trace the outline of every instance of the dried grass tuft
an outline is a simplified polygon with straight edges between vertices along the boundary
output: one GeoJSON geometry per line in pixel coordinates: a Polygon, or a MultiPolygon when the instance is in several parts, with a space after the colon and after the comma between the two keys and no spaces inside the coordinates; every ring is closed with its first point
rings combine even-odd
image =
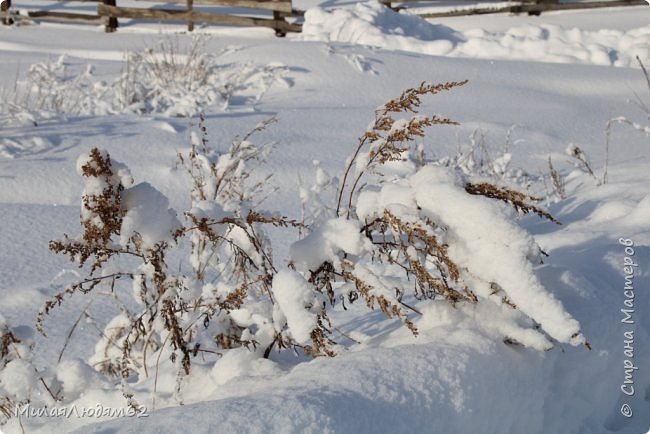
{"type": "Polygon", "coordinates": [[[399,98],[390,100],[377,109],[374,123],[359,139],[356,150],[347,164],[338,189],[336,212],[337,216],[344,215],[349,218],[353,202],[353,198],[361,179],[365,173],[380,165],[401,159],[402,153],[410,147],[406,144],[415,138],[424,136],[424,128],[435,125],[457,125],[457,123],[447,118],[435,115],[429,116],[414,116],[407,120],[405,124],[396,125],[396,121],[391,115],[398,113],[408,113],[417,114],[422,101],[423,96],[435,94],[465,85],[468,80],[458,82],[449,82],[435,85],[423,83],[417,88],[410,88],[403,92],[399,98]],[[357,171],[356,175],[352,175],[352,170],[364,147],[369,149],[368,161],[363,169],[357,171]],[[347,211],[343,210],[343,197],[346,190],[348,191],[347,206],[347,211]]]}
{"type": "Polygon", "coordinates": [[[566,187],[564,178],[559,173],[555,168],[552,163],[550,155],[548,161],[549,168],[549,172],[555,194],[556,194],[557,198],[561,200],[566,199],[567,195],[566,194],[566,187]]]}

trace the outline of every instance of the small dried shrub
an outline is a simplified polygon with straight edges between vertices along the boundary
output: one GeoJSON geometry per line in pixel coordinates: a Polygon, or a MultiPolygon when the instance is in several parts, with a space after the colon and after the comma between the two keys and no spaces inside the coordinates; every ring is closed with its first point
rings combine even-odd
{"type": "MultiPolygon", "coordinates": [[[[83,232],[79,238],[64,237],[49,244],[53,252],[67,255],[81,267],[88,266],[88,277],[73,283],[46,302],[38,317],[37,328],[44,333],[46,316],[66,298],[78,293],[92,293],[100,287],[123,296],[126,289],[123,281],[131,281],[132,301],[119,304],[120,313],[105,326],[91,362],[103,374],[122,378],[124,394],[137,406],[126,382],[135,380],[166,375],[182,378],[190,373],[191,359],[200,355],[202,361],[215,360],[226,350],[244,346],[260,357],[267,357],[273,346],[288,348],[297,343],[285,332],[286,322],[279,312],[271,286],[276,272],[271,247],[264,233],[263,226],[298,227],[300,223],[279,215],[266,214],[255,210],[257,195],[264,193],[267,179],[258,180],[251,177],[252,170],[266,158],[271,147],[254,145],[249,138],[274,120],[270,120],[259,125],[245,137],[235,139],[226,153],[219,153],[209,148],[206,134],[185,153],[179,153],[179,162],[191,179],[191,209],[185,213],[185,225],[181,224],[164,196],[147,183],[134,184],[129,170],[104,151],[93,149],[78,161],[78,173],[87,180],[82,199],[81,221],[83,232]],[[185,252],[183,245],[190,245],[186,263],[175,273],[170,272],[167,257],[174,250],[185,252]],[[161,368],[160,360],[170,359],[172,368],[161,368]]],[[[319,318],[326,320],[325,313],[321,312],[319,318]]]]}
{"type": "Polygon", "coordinates": [[[187,46],[172,38],[161,39],[156,45],[137,51],[126,52],[121,74],[111,82],[105,82],[95,75],[95,67],[91,65],[76,64],[65,56],[60,56],[57,60],[31,64],[23,76],[17,75],[13,89],[4,89],[0,105],[0,124],[35,125],[44,120],[62,116],[101,115],[128,113],[139,114],[160,113],[167,116],[184,117],[194,116],[216,105],[223,110],[228,109],[234,97],[239,97],[244,104],[254,107],[274,84],[290,86],[284,78],[288,68],[276,62],[265,65],[233,62],[222,64],[220,56],[227,52],[211,53],[205,48],[206,36],[194,35],[187,46]]]}

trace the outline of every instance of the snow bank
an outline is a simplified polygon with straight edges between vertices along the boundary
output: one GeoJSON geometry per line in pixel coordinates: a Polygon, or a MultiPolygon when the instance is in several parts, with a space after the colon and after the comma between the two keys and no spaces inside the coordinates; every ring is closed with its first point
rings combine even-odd
{"type": "Polygon", "coordinates": [[[91,433],[136,433],[183,432],[191,419],[193,433],[376,433],[409,432],[462,433],[480,432],[491,433],[511,432],[541,433],[544,419],[543,401],[549,382],[549,373],[523,377],[522,373],[539,368],[544,355],[540,354],[495,351],[495,346],[479,335],[467,333],[462,344],[436,344],[376,349],[371,352],[358,352],[331,359],[319,359],[297,367],[283,377],[263,383],[255,393],[161,410],[150,418],[116,421],[85,427],[78,432],[91,433]],[[518,413],[522,407],[527,409],[525,414],[518,413]],[[514,376],[518,381],[506,381],[514,376]]]}
{"type": "Polygon", "coordinates": [[[402,50],[426,54],[476,58],[529,60],[558,63],[577,63],[620,66],[625,67],[636,65],[635,55],[643,59],[650,59],[650,25],[626,31],[602,29],[593,31],[547,24],[514,27],[503,32],[490,32],[479,28],[461,32],[457,32],[445,26],[431,23],[406,11],[395,12],[375,0],[357,4],[351,9],[337,9],[330,11],[320,7],[312,8],[306,12],[301,39],[313,41],[330,41],[366,45],[394,50],[402,50]]]}
{"type": "Polygon", "coordinates": [[[452,30],[444,26],[431,24],[419,17],[406,13],[398,13],[384,6],[378,1],[356,3],[354,9],[336,9],[331,12],[319,7],[308,9],[305,14],[305,20],[301,36],[302,40],[332,41],[353,43],[436,55],[446,54],[452,50],[456,38],[452,30]]]}
{"type": "Polygon", "coordinates": [[[650,58],[650,25],[626,31],[604,29],[593,31],[589,31],[576,28],[567,28],[557,25],[542,24],[538,26],[531,25],[511,28],[505,32],[490,32],[480,29],[466,31],[463,35],[465,42],[458,45],[450,55],[462,57],[529,60],[559,63],[580,63],[626,67],[637,65],[635,56],[645,59],[650,58]]]}

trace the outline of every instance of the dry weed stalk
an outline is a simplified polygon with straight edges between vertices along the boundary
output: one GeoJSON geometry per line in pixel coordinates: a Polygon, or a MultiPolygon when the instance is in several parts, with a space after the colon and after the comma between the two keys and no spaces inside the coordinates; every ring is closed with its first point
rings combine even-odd
{"type": "MultiPolygon", "coordinates": [[[[643,100],[638,94],[634,93],[636,100],[634,102],[645,115],[649,123],[648,125],[643,125],[621,116],[610,119],[606,122],[605,131],[606,138],[605,145],[605,160],[603,178],[603,184],[607,184],[608,178],[609,152],[611,134],[614,124],[625,124],[640,132],[650,135],[650,107],[643,100]]],[[[636,59],[639,64],[645,79],[648,90],[650,93],[650,76],[639,56],[637,54],[636,59]]]]}
{"type": "Polygon", "coordinates": [[[394,301],[389,299],[383,295],[374,295],[373,286],[364,279],[354,274],[355,266],[353,262],[349,261],[342,262],[343,270],[342,276],[345,280],[354,283],[356,291],[364,297],[366,304],[370,309],[374,309],[376,303],[378,304],[381,311],[389,318],[398,317],[415,336],[419,335],[417,329],[411,320],[407,317],[407,313],[394,301]]]}
{"type": "MultiPolygon", "coordinates": [[[[0,317],[0,371],[4,370],[9,363],[16,362],[32,371],[33,380],[36,384],[34,390],[30,390],[28,396],[23,396],[7,390],[0,383],[0,426],[4,424],[7,420],[15,416],[20,409],[36,400],[36,401],[46,399],[52,403],[62,400],[59,391],[48,385],[49,377],[47,382],[42,370],[41,372],[32,364],[33,342],[31,339],[19,338],[9,325],[4,322],[2,317],[0,317]]],[[[32,379],[24,379],[28,382],[32,379]]]]}
{"type": "Polygon", "coordinates": [[[380,107],[376,112],[374,124],[359,138],[356,150],[347,164],[338,191],[338,197],[336,211],[337,216],[351,217],[353,198],[361,179],[365,173],[378,165],[401,159],[402,155],[408,148],[407,143],[415,138],[424,136],[424,128],[434,125],[456,125],[457,123],[447,118],[434,115],[430,116],[414,116],[404,122],[396,124],[396,120],[391,115],[398,113],[408,113],[417,114],[423,96],[436,94],[456,87],[465,85],[468,80],[458,82],[449,82],[435,85],[422,82],[418,88],[412,88],[405,90],[399,98],[390,100],[380,107]],[[353,174],[352,171],[364,147],[368,148],[367,162],[353,174]],[[347,210],[342,210],[344,191],[348,189],[347,210]]]}
{"type": "Polygon", "coordinates": [[[489,183],[483,182],[475,184],[470,182],[465,185],[465,189],[469,194],[480,195],[505,202],[511,205],[518,213],[523,214],[533,213],[537,215],[541,218],[545,218],[557,224],[561,224],[551,214],[530,202],[540,202],[542,198],[529,195],[506,187],[498,186],[489,183]]]}
{"type": "Polygon", "coordinates": [[[566,187],[564,179],[555,168],[552,163],[550,155],[548,159],[549,170],[550,176],[556,196],[561,200],[566,199],[566,187]]]}
{"type": "Polygon", "coordinates": [[[575,159],[580,169],[594,178],[600,186],[601,181],[597,177],[592,169],[587,156],[583,150],[579,147],[575,145],[570,145],[567,149],[567,155],[575,159]]]}

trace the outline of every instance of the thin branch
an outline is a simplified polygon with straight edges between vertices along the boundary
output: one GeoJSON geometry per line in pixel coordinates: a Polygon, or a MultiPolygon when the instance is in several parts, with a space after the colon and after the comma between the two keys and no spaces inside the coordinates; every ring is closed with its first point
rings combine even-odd
{"type": "Polygon", "coordinates": [[[57,360],[57,364],[61,362],[64,352],[68,345],[75,330],[84,316],[88,316],[87,310],[90,306],[94,300],[91,299],[81,313],[71,328],[68,334],[65,342],[61,350],[57,360]]]}

